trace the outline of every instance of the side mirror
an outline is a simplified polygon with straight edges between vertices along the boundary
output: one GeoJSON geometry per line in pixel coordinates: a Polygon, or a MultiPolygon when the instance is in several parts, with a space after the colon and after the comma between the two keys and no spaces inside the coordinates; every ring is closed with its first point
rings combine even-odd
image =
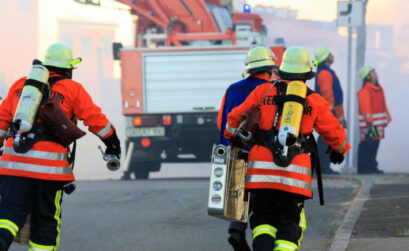
{"type": "Polygon", "coordinates": [[[120,60],[120,53],[119,53],[120,51],[123,47],[122,43],[115,42],[112,44],[113,52],[113,59],[116,60],[120,60]]]}

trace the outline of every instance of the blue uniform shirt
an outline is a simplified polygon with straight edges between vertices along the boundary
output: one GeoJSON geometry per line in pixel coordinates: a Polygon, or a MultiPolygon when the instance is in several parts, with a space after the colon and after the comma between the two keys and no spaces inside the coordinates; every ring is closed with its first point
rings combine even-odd
{"type": "Polygon", "coordinates": [[[259,78],[252,76],[237,82],[231,85],[226,91],[224,100],[224,104],[218,114],[222,113],[221,118],[219,143],[227,146],[230,142],[224,136],[224,131],[226,126],[228,113],[234,108],[244,102],[248,95],[259,85],[268,82],[267,80],[259,78]]]}

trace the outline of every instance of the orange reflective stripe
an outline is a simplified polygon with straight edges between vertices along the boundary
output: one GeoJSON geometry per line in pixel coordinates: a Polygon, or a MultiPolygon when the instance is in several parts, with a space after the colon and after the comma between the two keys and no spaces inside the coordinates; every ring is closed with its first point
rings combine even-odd
{"type": "Polygon", "coordinates": [[[298,188],[311,190],[311,182],[302,181],[297,179],[289,178],[280,176],[270,175],[249,175],[247,176],[246,177],[246,183],[277,183],[289,186],[289,187],[293,187],[298,188]]]}
{"type": "Polygon", "coordinates": [[[2,168],[9,169],[26,171],[39,173],[50,174],[71,174],[73,173],[71,168],[65,167],[57,167],[45,166],[30,164],[11,162],[2,161],[1,163],[0,161],[0,167],[2,168]]]}
{"type": "Polygon", "coordinates": [[[40,159],[28,157],[17,156],[13,155],[3,154],[1,160],[4,161],[16,162],[28,164],[39,165],[55,167],[68,167],[69,165],[67,161],[65,160],[56,160],[44,159],[40,159]]]}
{"type": "Polygon", "coordinates": [[[278,183],[264,182],[254,182],[250,183],[246,183],[245,188],[248,189],[261,189],[265,188],[281,190],[284,191],[303,195],[311,198],[312,196],[312,190],[310,189],[299,188],[297,187],[287,185],[278,183]]]}
{"type": "Polygon", "coordinates": [[[9,169],[0,167],[0,175],[6,175],[24,177],[32,178],[36,179],[49,180],[68,181],[72,181],[75,180],[74,176],[71,172],[71,174],[56,174],[40,173],[28,171],[12,169],[9,169]]]}
{"type": "Polygon", "coordinates": [[[25,153],[16,153],[12,147],[5,147],[4,152],[4,154],[6,154],[24,157],[29,157],[42,159],[59,160],[67,160],[68,158],[67,153],[61,153],[42,151],[31,150],[25,153]]]}
{"type": "Polygon", "coordinates": [[[289,166],[285,167],[281,167],[277,165],[273,162],[267,161],[250,161],[248,164],[248,171],[252,170],[270,170],[283,171],[289,173],[297,173],[302,175],[306,175],[310,177],[312,173],[310,168],[301,165],[291,164],[289,166]]]}

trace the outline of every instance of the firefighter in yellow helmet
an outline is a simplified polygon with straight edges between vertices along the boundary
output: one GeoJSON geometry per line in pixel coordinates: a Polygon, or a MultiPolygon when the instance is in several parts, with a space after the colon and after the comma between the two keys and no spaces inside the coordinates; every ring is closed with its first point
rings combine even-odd
{"type": "MultiPolygon", "coordinates": [[[[80,62],[81,58],[73,58],[71,49],[67,44],[57,43],[48,47],[42,69],[47,72],[49,89],[43,93],[43,101],[45,105],[39,108],[38,116],[31,130],[20,136],[25,139],[17,144],[12,144],[18,129],[14,127],[14,114],[19,103],[21,94],[26,85],[38,85],[40,81],[24,77],[16,81],[11,87],[7,96],[0,107],[0,142],[5,141],[4,150],[0,160],[1,199],[0,210],[0,250],[7,250],[18,232],[22,228],[29,213],[31,213],[31,229],[29,243],[29,250],[57,250],[60,242],[61,205],[63,186],[75,180],[72,165],[72,159],[68,157],[68,148],[71,142],[82,135],[71,137],[71,133],[77,132],[75,125],[69,118],[77,118],[83,121],[84,125],[88,126],[88,130],[101,139],[107,147],[105,153],[119,156],[121,152],[120,143],[113,126],[98,106],[94,104],[90,96],[80,83],[71,80],[74,66],[80,62]],[[55,112],[43,117],[45,108],[51,104],[56,107],[55,112]],[[62,118],[66,118],[65,129],[65,135],[56,124],[62,118]],[[52,115],[51,122],[46,120],[48,115],[52,115]],[[28,133],[34,137],[27,137],[28,133]],[[6,134],[7,130],[12,133],[6,134]]],[[[42,64],[37,59],[36,64],[42,64]]]]}
{"type": "MultiPolygon", "coordinates": [[[[223,132],[224,132],[227,120],[227,114],[235,107],[241,104],[254,89],[261,84],[268,82],[275,78],[277,78],[273,71],[278,68],[275,64],[276,57],[269,47],[258,44],[249,49],[245,63],[246,68],[243,72],[243,75],[248,74],[246,78],[230,85],[226,91],[218,114],[218,125],[220,132],[219,144],[229,145],[230,142],[224,137],[223,132]]],[[[250,250],[246,242],[245,235],[247,225],[248,224],[236,221],[232,221],[229,227],[229,236],[228,240],[235,250],[250,250]]],[[[249,149],[245,148],[246,152],[249,149]]],[[[240,145],[239,147],[244,147],[240,145]]]]}
{"type": "Polygon", "coordinates": [[[313,130],[320,134],[326,143],[331,147],[330,160],[334,163],[339,163],[343,161],[344,155],[351,147],[347,141],[345,132],[332,112],[327,102],[318,94],[306,88],[305,82],[314,77],[310,63],[308,52],[302,47],[290,47],[284,52],[283,60],[278,72],[278,76],[285,81],[279,81],[274,84],[266,83],[257,86],[242,104],[233,109],[228,115],[226,129],[224,135],[227,139],[232,140],[238,135],[238,128],[241,122],[242,114],[252,108],[259,107],[261,116],[259,122],[259,128],[254,137],[255,144],[250,150],[248,157],[248,164],[245,188],[252,193],[252,214],[250,220],[250,225],[253,232],[253,250],[297,251],[300,247],[306,225],[304,209],[304,200],[312,198],[312,171],[315,165],[317,153],[313,130]],[[292,138],[289,137],[284,145],[279,140],[281,127],[292,114],[298,114],[300,118],[298,126],[300,133],[292,138]],[[300,108],[292,112],[284,113],[287,101],[302,104],[300,108]],[[304,98],[292,94],[288,95],[288,91],[293,89],[294,84],[304,90],[304,98]],[[281,121],[280,116],[285,120],[281,121]]]}
{"type": "MultiPolygon", "coordinates": [[[[343,103],[343,92],[340,83],[339,79],[336,74],[336,73],[331,67],[334,61],[334,57],[330,50],[326,46],[321,46],[316,50],[315,55],[315,62],[317,66],[317,73],[315,79],[315,91],[323,97],[330,105],[332,112],[338,119],[341,125],[346,129],[346,122],[344,114],[343,103]]],[[[320,136],[317,141],[318,149],[320,157],[321,167],[323,174],[340,174],[330,168],[330,161],[326,153],[328,146],[323,140],[320,136]]]]}

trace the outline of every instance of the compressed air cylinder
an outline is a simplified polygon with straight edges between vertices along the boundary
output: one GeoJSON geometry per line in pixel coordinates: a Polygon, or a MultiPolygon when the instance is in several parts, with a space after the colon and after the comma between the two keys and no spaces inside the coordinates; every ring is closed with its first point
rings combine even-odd
{"type": "Polygon", "coordinates": [[[43,66],[39,61],[35,61],[31,69],[28,77],[24,85],[16,111],[13,120],[13,126],[16,131],[23,133],[30,131],[35,121],[37,113],[41,103],[43,97],[43,93],[39,89],[45,85],[49,87],[48,79],[49,77],[49,73],[46,67],[43,66]]]}
{"type": "MultiPolygon", "coordinates": [[[[283,146],[288,146],[288,139],[292,138],[294,142],[297,137],[298,137],[304,108],[302,104],[294,101],[288,101],[284,103],[281,120],[278,136],[279,143],[283,146]]],[[[286,95],[295,95],[305,99],[306,97],[307,87],[303,82],[297,81],[293,81],[288,84],[287,88],[286,95]]]]}

